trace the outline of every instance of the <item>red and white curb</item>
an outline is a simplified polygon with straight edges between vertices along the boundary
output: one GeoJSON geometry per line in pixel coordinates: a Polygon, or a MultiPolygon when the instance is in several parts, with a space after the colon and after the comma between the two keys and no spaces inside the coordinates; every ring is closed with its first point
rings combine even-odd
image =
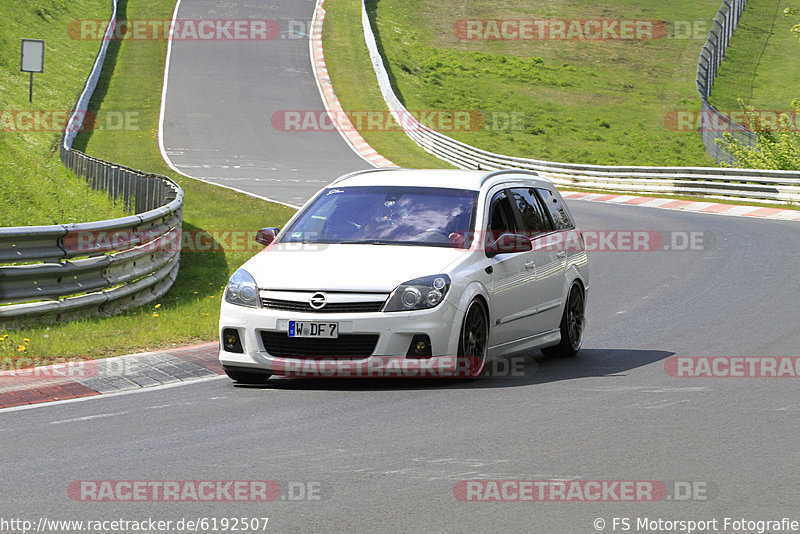
{"type": "Polygon", "coordinates": [[[127,355],[103,359],[76,361],[0,372],[0,409],[57,401],[61,401],[114,393],[195,380],[224,374],[218,359],[219,353],[219,342],[213,342],[161,351],[127,355]]]}
{"type": "Polygon", "coordinates": [[[369,163],[377,167],[398,167],[395,164],[375,151],[361,136],[345,113],[339,101],[331,82],[325,61],[322,44],[322,29],[325,15],[324,0],[318,0],[312,21],[309,42],[313,71],[324,104],[334,125],[345,140],[357,154],[369,163]]]}
{"type": "Polygon", "coordinates": [[[800,211],[776,208],[725,204],[707,202],[680,200],[676,200],[665,198],[643,197],[626,195],[600,194],[581,192],[562,191],[562,196],[568,199],[656,208],[698,213],[703,213],[734,216],[740,216],[780,220],[800,221],[800,211]]]}

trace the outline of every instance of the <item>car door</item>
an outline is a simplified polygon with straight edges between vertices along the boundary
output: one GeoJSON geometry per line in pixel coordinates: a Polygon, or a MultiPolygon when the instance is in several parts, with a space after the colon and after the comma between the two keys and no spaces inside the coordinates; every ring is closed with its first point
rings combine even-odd
{"type": "Polygon", "coordinates": [[[565,288],[566,253],[560,239],[559,232],[541,194],[534,187],[514,187],[510,192],[513,203],[519,213],[525,235],[530,236],[533,248],[530,254],[533,265],[533,298],[536,307],[532,323],[531,334],[540,334],[558,328],[560,321],[565,288]]]}
{"type": "MultiPolygon", "coordinates": [[[[533,297],[534,272],[531,252],[497,253],[487,246],[486,254],[489,259],[491,274],[490,283],[492,328],[490,330],[490,346],[497,346],[511,343],[531,335],[533,327],[533,314],[536,306],[533,297]]],[[[502,234],[519,232],[519,218],[513,207],[508,191],[503,189],[492,196],[485,219],[485,241],[490,243],[502,234]]]]}

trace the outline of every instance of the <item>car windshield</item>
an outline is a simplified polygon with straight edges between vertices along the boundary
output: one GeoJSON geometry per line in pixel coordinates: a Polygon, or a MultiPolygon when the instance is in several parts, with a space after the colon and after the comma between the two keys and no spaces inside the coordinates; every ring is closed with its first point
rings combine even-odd
{"type": "Polygon", "coordinates": [[[431,246],[464,246],[463,239],[457,239],[473,228],[475,218],[477,199],[477,191],[428,187],[364,186],[360,187],[333,187],[325,190],[285,232],[282,242],[414,245],[431,246]]]}

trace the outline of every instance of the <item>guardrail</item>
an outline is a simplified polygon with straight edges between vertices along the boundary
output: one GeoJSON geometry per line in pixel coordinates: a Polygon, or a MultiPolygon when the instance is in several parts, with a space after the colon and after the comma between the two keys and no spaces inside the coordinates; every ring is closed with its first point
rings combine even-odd
{"type": "Polygon", "coordinates": [[[717,160],[730,164],[734,163],[734,158],[715,141],[723,137],[724,132],[730,133],[739,142],[752,146],[758,142],[756,134],[718,111],[709,101],[711,91],[720,65],[724,57],[725,52],[748,0],[724,0],[716,15],[707,39],[702,48],[698,61],[696,76],[696,87],[701,100],[701,133],[706,152],[717,160]]]}
{"type": "Polygon", "coordinates": [[[460,168],[492,170],[507,168],[519,168],[538,171],[558,185],[627,193],[703,195],[716,198],[733,198],[780,203],[800,202],[800,172],[750,169],[703,167],[661,167],[589,165],[555,162],[508,156],[479,149],[435,131],[414,118],[396,96],[378,48],[365,5],[362,0],[362,23],[366,43],[382,95],[389,109],[408,136],[426,151],[460,168]]]}
{"type": "Polygon", "coordinates": [[[153,301],[165,293],[175,280],[179,268],[183,197],[183,191],[175,182],[164,176],[146,173],[89,156],[72,148],[73,141],[82,124],[101,71],[112,33],[116,26],[117,0],[113,0],[111,19],[91,72],[64,131],[60,148],[60,159],[68,167],[87,180],[93,189],[107,191],[110,198],[122,202],[134,215],[104,221],[59,225],[0,228],[0,327],[15,328],[43,320],[65,321],[95,315],[109,315],[153,301]]]}

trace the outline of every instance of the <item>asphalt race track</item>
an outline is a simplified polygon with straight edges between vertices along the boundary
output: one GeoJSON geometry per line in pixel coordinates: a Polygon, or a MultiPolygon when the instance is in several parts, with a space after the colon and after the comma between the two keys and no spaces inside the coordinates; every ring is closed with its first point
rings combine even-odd
{"type": "MultiPolygon", "coordinates": [[[[539,354],[502,361],[489,370],[495,375],[471,383],[429,379],[397,380],[272,379],[265,387],[240,387],[223,377],[180,386],[0,412],[2,518],[75,520],[270,518],[266,532],[613,532],[615,518],[651,520],[716,520],[721,533],[724,519],[800,519],[797,492],[800,401],[796,380],[763,378],[673,378],[664,369],[671,356],[800,356],[800,289],[797,272],[800,231],[796,223],[709,215],[577,201],[569,203],[581,227],[588,230],[648,230],[679,238],[695,231],[699,249],[592,253],[587,332],[582,352],[573,360],[546,359],[539,354]],[[271,502],[85,502],[68,493],[71,482],[80,481],[268,480],[278,482],[282,495],[271,502]],[[453,491],[467,480],[658,481],[670,495],[657,502],[461,502],[453,491]],[[698,489],[696,496],[686,500],[674,487],[698,489]]],[[[295,203],[343,171],[366,166],[335,134],[308,133],[314,140],[261,130],[263,113],[254,113],[249,104],[264,99],[266,109],[322,109],[309,73],[306,40],[281,42],[225,63],[228,43],[178,43],[173,51],[166,138],[176,165],[185,172],[295,203]],[[256,66],[305,70],[284,78],[267,76],[256,66]],[[220,107],[226,110],[212,128],[201,128],[220,107]],[[222,93],[233,95],[216,106],[208,106],[222,93]],[[203,75],[202,92],[189,81],[203,75]]],[[[275,11],[228,1],[223,13],[208,11],[218,3],[207,0],[183,0],[181,18],[267,14],[269,18],[310,18],[313,1],[282,2],[275,11]]]]}
{"type": "Polygon", "coordinates": [[[268,3],[212,0],[182,0],[177,18],[187,20],[210,19],[264,19],[280,21],[281,37],[273,40],[235,40],[219,41],[173,40],[163,128],[164,148],[170,160],[180,172],[234,188],[241,189],[289,204],[298,205],[339,174],[371,166],[350,149],[337,131],[281,131],[286,122],[279,119],[286,112],[323,112],[324,108],[312,71],[307,38],[314,6],[311,0],[272,0],[268,3]]]}

